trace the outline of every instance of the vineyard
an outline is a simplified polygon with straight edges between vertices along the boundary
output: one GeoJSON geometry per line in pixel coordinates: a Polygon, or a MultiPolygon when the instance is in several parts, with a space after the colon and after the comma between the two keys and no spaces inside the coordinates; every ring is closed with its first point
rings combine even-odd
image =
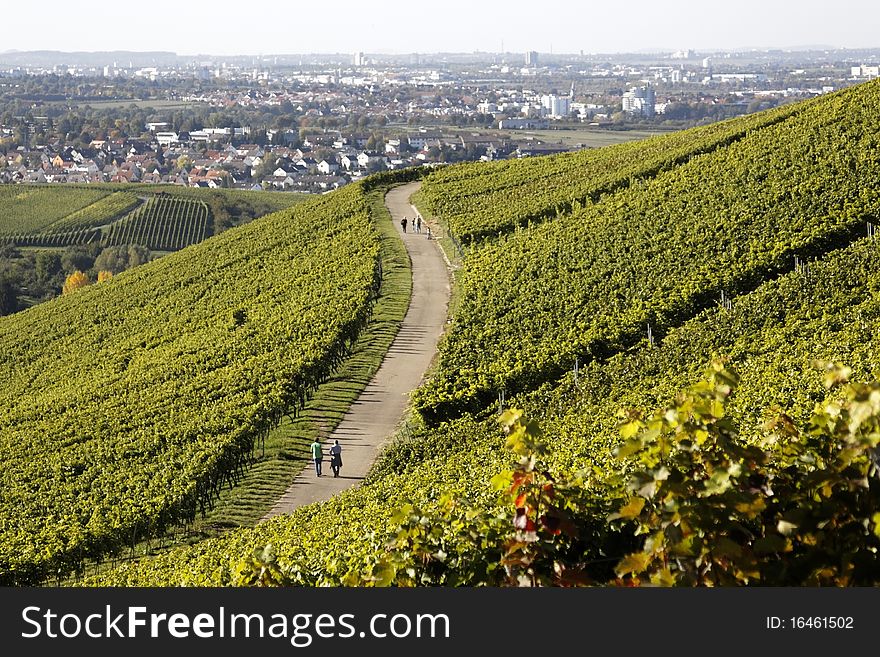
{"type": "Polygon", "coordinates": [[[244,223],[254,218],[289,208],[305,199],[303,194],[275,194],[237,190],[189,188],[164,185],[97,184],[86,186],[65,185],[49,186],[0,186],[0,242],[29,247],[63,247],[88,244],[107,246],[136,244],[160,251],[175,251],[199,242],[225,228],[244,223]]]}
{"type": "MultiPolygon", "coordinates": [[[[652,409],[674,397],[679,389],[698,379],[709,358],[724,355],[739,365],[741,377],[730,412],[748,428],[745,437],[758,436],[765,412],[782,403],[794,419],[810,415],[815,402],[824,399],[823,371],[811,365],[813,359],[845,359],[859,378],[867,377],[875,366],[880,330],[880,244],[867,240],[811,264],[809,275],[793,271],[733,301],[732,308],[714,307],[679,327],[652,348],[647,344],[581,370],[576,384],[571,373],[555,386],[510,401],[541,420],[549,446],[549,464],[558,471],[586,473],[595,491],[610,487],[609,498],[619,494],[618,473],[636,464],[616,459],[612,449],[621,443],[617,411],[621,408],[652,409]]],[[[239,582],[241,563],[255,546],[271,545],[278,556],[277,566],[295,583],[307,585],[367,584],[382,577],[374,568],[397,535],[401,509],[408,505],[425,510],[444,510],[444,496],[501,514],[497,496],[488,483],[495,474],[510,467],[515,456],[502,449],[504,441],[494,417],[480,424],[471,417],[464,417],[389,448],[368,484],[317,507],[308,507],[250,529],[168,553],[141,564],[125,565],[94,581],[103,585],[177,585],[212,586],[239,582]]],[[[490,564],[499,555],[450,525],[436,530],[448,555],[449,571],[435,563],[441,578],[430,583],[449,585],[468,583],[456,579],[452,554],[462,553],[461,564],[490,564]]],[[[613,535],[579,558],[602,562],[603,555],[620,553],[613,535]]],[[[599,527],[605,518],[594,518],[599,527]]]]}
{"type": "MultiPolygon", "coordinates": [[[[421,190],[431,212],[471,245],[456,276],[458,300],[432,376],[411,396],[419,417],[389,445],[365,482],[322,504],[95,574],[85,581],[94,585],[493,585],[674,584],[860,585],[880,582],[877,450],[880,421],[880,384],[840,387],[842,382],[876,380],[880,327],[880,83],[869,83],[800,104],[658,139],[555,158],[446,168],[427,175],[421,190]]],[[[27,583],[82,569],[87,559],[132,550],[136,540],[192,518],[243,465],[265,429],[302,399],[344,354],[344,347],[366,320],[376,280],[377,246],[362,189],[395,181],[387,173],[226,234],[0,323],[0,378],[0,435],[5,495],[0,500],[0,582],[27,583]]]]}
{"type": "Polygon", "coordinates": [[[111,194],[104,190],[60,187],[0,186],[0,239],[8,241],[11,236],[22,235],[31,235],[42,233],[52,225],[93,205],[111,194]]]}
{"type": "MultiPolygon", "coordinates": [[[[38,230],[20,233],[12,233],[0,237],[0,241],[10,242],[22,246],[59,247],[102,242],[102,231],[98,228],[123,216],[138,205],[139,199],[133,193],[117,192],[101,197],[96,201],[38,230]]],[[[66,195],[62,194],[61,198],[66,200],[66,195]]]]}
{"type": "Polygon", "coordinates": [[[67,215],[62,219],[45,228],[43,233],[56,233],[72,231],[80,229],[96,228],[107,224],[125,215],[138,205],[140,201],[135,194],[127,192],[115,192],[78,211],[67,215]]]}
{"type": "Polygon", "coordinates": [[[440,369],[432,382],[415,393],[414,403],[431,423],[483,408],[499,395],[530,389],[558,377],[575,364],[609,356],[641,340],[649,330],[659,336],[721,297],[744,293],[793,266],[795,257],[814,257],[864,234],[866,225],[880,215],[880,156],[877,114],[880,104],[878,88],[872,84],[814,103],[786,120],[753,132],[723,149],[694,158],[679,167],[545,224],[500,239],[472,254],[460,279],[461,298],[455,322],[441,347],[440,369]]]}
{"type": "Polygon", "coordinates": [[[769,282],[750,293],[731,299],[729,306],[719,303],[670,331],[652,346],[646,339],[634,347],[602,361],[593,361],[565,374],[554,386],[527,393],[512,402],[530,407],[551,434],[560,439],[552,458],[559,464],[566,462],[608,473],[620,465],[612,456],[612,448],[619,442],[617,410],[624,408],[650,411],[699,378],[709,358],[722,357],[736,364],[741,379],[729,411],[743,422],[743,438],[757,440],[767,410],[782,407],[795,421],[806,421],[826,393],[823,383],[824,371],[815,362],[846,362],[857,379],[868,380],[876,366],[880,317],[880,296],[876,293],[880,282],[880,242],[868,237],[769,282]]]}
{"type": "Polygon", "coordinates": [[[201,201],[163,195],[150,197],[142,206],[122,220],[111,225],[103,242],[109,246],[128,244],[139,244],[152,250],[165,251],[175,251],[204,240],[208,233],[209,225],[209,210],[207,205],[201,201]]]}
{"type": "Polygon", "coordinates": [[[4,494],[0,500],[0,582],[19,585],[76,571],[87,560],[118,553],[134,542],[186,522],[208,506],[217,490],[240,475],[263,436],[283,415],[295,413],[313,388],[337,366],[367,320],[377,283],[378,244],[361,188],[354,185],[332,196],[320,198],[224,234],[193,247],[24,312],[0,320],[0,380],[0,445],[4,494]]]}
{"type": "Polygon", "coordinates": [[[785,120],[806,108],[808,104],[786,106],[773,111],[734,119],[687,131],[641,141],[556,156],[485,164],[475,163],[452,166],[433,174],[423,190],[427,207],[431,213],[442,217],[451,232],[463,243],[471,244],[476,240],[506,232],[513,228],[569,212],[578,205],[597,200],[603,194],[615,191],[685,162],[691,158],[731,144],[752,132],[785,120]]]}

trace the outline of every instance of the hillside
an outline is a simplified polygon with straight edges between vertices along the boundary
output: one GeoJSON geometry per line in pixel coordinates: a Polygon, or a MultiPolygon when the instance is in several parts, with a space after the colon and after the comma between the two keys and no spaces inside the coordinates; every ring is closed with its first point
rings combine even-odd
{"type": "MultiPolygon", "coordinates": [[[[829,396],[828,379],[870,380],[876,370],[876,335],[880,334],[880,277],[871,227],[880,215],[880,85],[873,82],[780,111],[674,136],[674,140],[578,157],[606,164],[570,167],[571,159],[454,167],[426,176],[422,192],[441,222],[471,221],[472,241],[456,279],[458,302],[434,375],[413,397],[424,424],[391,444],[365,484],[323,504],[99,575],[90,583],[118,585],[211,585],[252,583],[267,572],[271,582],[313,585],[563,583],[679,583],[862,584],[880,581],[874,553],[880,544],[873,519],[880,490],[869,448],[876,446],[877,390],[854,387],[846,401],[813,408],[829,396]],[[540,420],[544,433],[507,415],[508,439],[499,429],[496,415],[502,394],[504,403],[540,420]],[[575,195],[533,173],[553,170],[550,179],[577,177],[575,195]],[[460,208],[502,207],[505,214],[472,215],[460,208]],[[816,361],[847,363],[849,370],[818,365],[816,361]],[[722,358],[702,385],[708,361],[722,358]]],[[[19,402],[23,418],[38,400],[19,402]]],[[[344,190],[326,197],[326,203],[355,192],[344,190]]]]}
{"type": "Polygon", "coordinates": [[[252,223],[90,287],[0,320],[0,377],[5,383],[0,393],[0,459],[4,492],[0,506],[0,582],[21,584],[76,570],[85,558],[116,552],[139,538],[159,533],[204,509],[219,486],[238,477],[267,430],[285,414],[295,413],[313,387],[339,363],[369,316],[378,276],[378,245],[362,190],[357,185],[331,197],[322,197],[252,223]]]}
{"type": "Polygon", "coordinates": [[[306,196],[298,194],[274,194],[237,190],[190,188],[164,185],[114,184],[98,184],[85,186],[65,185],[11,185],[0,187],[0,243],[26,247],[58,247],[88,244],[107,246],[133,244],[160,251],[178,250],[235,225],[239,225],[258,217],[290,207],[303,200],[306,196]],[[132,225],[142,225],[143,230],[132,230],[132,225]],[[193,224],[193,214],[201,218],[193,224]]]}

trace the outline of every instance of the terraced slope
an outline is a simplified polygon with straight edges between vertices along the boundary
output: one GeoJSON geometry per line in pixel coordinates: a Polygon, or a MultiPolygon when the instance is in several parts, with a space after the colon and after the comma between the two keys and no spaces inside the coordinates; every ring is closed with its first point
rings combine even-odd
{"type": "Polygon", "coordinates": [[[0,239],[7,239],[11,236],[40,233],[53,224],[72,214],[98,202],[111,193],[107,190],[76,188],[70,188],[59,186],[31,186],[5,185],[0,187],[0,239]]]}
{"type": "Polygon", "coordinates": [[[210,214],[207,204],[201,201],[162,195],[151,197],[140,207],[122,220],[115,223],[110,227],[104,241],[109,246],[128,244],[137,244],[153,250],[174,251],[202,241],[208,234],[210,214]]]}
{"type": "MultiPolygon", "coordinates": [[[[878,214],[880,85],[870,84],[816,102],[790,118],[586,208],[473,251],[459,277],[462,300],[437,378],[420,393],[421,408],[452,420],[392,446],[365,485],[319,506],[301,508],[289,516],[107,573],[91,583],[123,585],[166,584],[212,585],[237,582],[255,548],[271,544],[288,579],[307,585],[383,582],[377,563],[400,524],[399,510],[409,503],[429,510],[463,499],[490,510],[498,501],[489,479],[513,460],[484,401],[494,401],[492,386],[519,384],[524,392],[509,401],[542,418],[551,449],[550,460],[566,471],[584,467],[588,489],[600,491],[622,467],[610,454],[619,439],[617,411],[622,407],[652,408],[698,377],[709,358],[728,357],[743,375],[731,409],[747,428],[759,426],[765,409],[778,403],[800,420],[825,393],[815,358],[849,363],[858,379],[877,369],[880,328],[880,269],[877,241],[856,238],[878,214]],[[793,255],[814,258],[808,269],[793,270],[793,255]],[[655,328],[656,345],[648,345],[643,326],[650,321],[655,328]],[[569,371],[576,355],[581,357],[577,385],[569,371]],[[733,307],[717,306],[722,289],[733,307]]],[[[503,549],[488,537],[445,525],[430,530],[447,542],[444,552],[469,558],[469,565],[497,562],[503,549]]],[[[462,584],[437,556],[434,583],[462,584]]],[[[606,560],[614,546],[598,542],[580,560],[606,560]]],[[[601,527],[606,516],[592,519],[601,527]]]]}
{"type": "Polygon", "coordinates": [[[62,184],[45,186],[11,185],[0,187],[0,241],[26,247],[59,247],[96,243],[104,245],[139,244],[160,251],[178,250],[227,228],[290,207],[308,198],[303,194],[254,192],[241,190],[190,188],[170,185],[96,184],[84,186],[62,184]]]}

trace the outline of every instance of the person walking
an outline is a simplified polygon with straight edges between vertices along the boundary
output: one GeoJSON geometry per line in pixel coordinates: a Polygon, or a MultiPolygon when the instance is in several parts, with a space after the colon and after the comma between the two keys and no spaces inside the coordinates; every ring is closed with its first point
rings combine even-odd
{"type": "Polygon", "coordinates": [[[421,217],[417,216],[415,220],[416,229],[416,233],[420,233],[421,231],[421,217]]]}
{"type": "Polygon", "coordinates": [[[310,447],[312,458],[314,462],[317,477],[322,477],[322,446],[317,437],[310,447]]]}
{"type": "Polygon", "coordinates": [[[331,457],[330,462],[331,468],[335,477],[338,477],[342,465],[341,452],[342,450],[338,440],[334,440],[334,444],[329,450],[331,457]]]}
{"type": "Polygon", "coordinates": [[[430,225],[429,227],[428,225],[426,228],[427,239],[429,239],[430,240],[432,238],[430,225]]]}
{"type": "Polygon", "coordinates": [[[404,216],[401,220],[400,222],[402,229],[403,233],[406,233],[407,221],[407,217],[404,216]]]}

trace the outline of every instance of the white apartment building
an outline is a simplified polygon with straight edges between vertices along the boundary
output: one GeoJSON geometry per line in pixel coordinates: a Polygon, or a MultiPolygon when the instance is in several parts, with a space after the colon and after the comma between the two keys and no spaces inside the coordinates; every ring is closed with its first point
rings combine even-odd
{"type": "Polygon", "coordinates": [[[566,118],[570,113],[570,104],[571,100],[568,96],[544,95],[541,99],[542,106],[544,110],[544,114],[552,118],[566,118]]]}
{"type": "Polygon", "coordinates": [[[622,108],[624,112],[634,115],[649,117],[655,115],[655,91],[649,86],[643,87],[633,87],[629,91],[624,93],[622,99],[622,108]]]}
{"type": "Polygon", "coordinates": [[[863,65],[859,66],[851,67],[851,77],[856,78],[875,78],[880,77],[880,66],[874,65],[863,65]]]}

